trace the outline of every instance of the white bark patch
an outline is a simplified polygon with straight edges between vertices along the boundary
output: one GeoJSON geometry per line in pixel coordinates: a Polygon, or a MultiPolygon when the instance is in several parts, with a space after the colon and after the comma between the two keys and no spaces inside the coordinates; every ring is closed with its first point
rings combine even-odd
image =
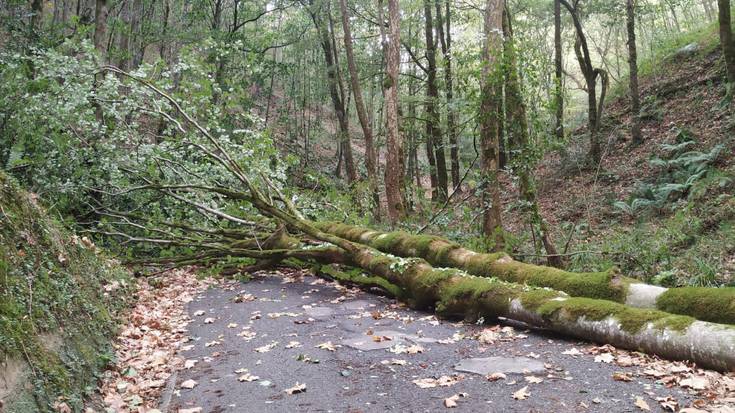
{"type": "Polygon", "coordinates": [[[639,283],[634,283],[629,285],[628,293],[626,299],[625,304],[633,307],[644,308],[656,308],[656,301],[659,296],[668,290],[667,288],[650,285],[639,283]]]}

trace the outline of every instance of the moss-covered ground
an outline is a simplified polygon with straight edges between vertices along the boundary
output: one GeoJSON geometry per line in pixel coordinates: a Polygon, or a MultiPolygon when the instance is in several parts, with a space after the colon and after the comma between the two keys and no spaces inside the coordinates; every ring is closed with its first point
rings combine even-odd
{"type": "Polygon", "coordinates": [[[0,362],[20,364],[24,367],[15,381],[16,385],[4,401],[7,411],[22,413],[53,411],[53,403],[64,402],[74,411],[81,411],[83,398],[95,388],[96,374],[114,357],[109,343],[117,325],[116,317],[127,302],[123,299],[131,283],[126,272],[113,262],[101,256],[91,243],[73,236],[64,230],[38,206],[33,196],[20,190],[12,180],[0,173],[0,362]]]}

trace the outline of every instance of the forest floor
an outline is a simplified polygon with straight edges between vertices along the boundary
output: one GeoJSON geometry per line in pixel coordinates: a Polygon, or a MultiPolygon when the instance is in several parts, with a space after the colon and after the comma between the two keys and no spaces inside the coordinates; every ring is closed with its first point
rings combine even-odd
{"type": "Polygon", "coordinates": [[[663,361],[638,353],[573,341],[546,332],[526,330],[522,325],[467,324],[438,320],[429,313],[414,311],[391,299],[317,278],[304,271],[285,269],[258,273],[251,282],[201,280],[192,272],[178,271],[164,275],[158,288],[152,288],[147,281],[140,282],[139,302],[118,340],[118,363],[107,374],[102,390],[105,407],[117,412],[172,413],[270,411],[333,411],[356,412],[401,411],[439,411],[455,407],[456,411],[593,412],[678,411],[682,407],[725,413],[735,412],[735,375],[723,375],[684,363],[663,361]]]}

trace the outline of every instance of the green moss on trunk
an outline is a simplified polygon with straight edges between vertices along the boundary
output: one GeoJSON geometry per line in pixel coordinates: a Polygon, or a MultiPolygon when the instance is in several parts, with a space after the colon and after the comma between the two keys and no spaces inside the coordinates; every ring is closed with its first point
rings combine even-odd
{"type": "Polygon", "coordinates": [[[673,288],[668,290],[658,297],[656,304],[660,310],[680,314],[688,314],[698,319],[707,320],[714,322],[725,323],[733,323],[735,320],[735,287],[708,288],[706,287],[682,287],[680,288],[673,288]]]}

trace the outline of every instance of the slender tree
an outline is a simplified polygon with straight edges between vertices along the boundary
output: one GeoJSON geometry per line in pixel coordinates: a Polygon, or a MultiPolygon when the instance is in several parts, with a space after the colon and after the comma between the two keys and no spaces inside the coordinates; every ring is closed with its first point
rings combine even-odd
{"type": "Polygon", "coordinates": [[[404,201],[402,193],[403,179],[402,139],[399,128],[398,89],[398,81],[400,61],[400,12],[397,0],[388,0],[389,36],[386,57],[387,78],[385,83],[386,139],[387,143],[385,177],[386,194],[388,205],[388,213],[391,223],[396,223],[405,214],[404,201]]]}
{"type": "Polygon", "coordinates": [[[337,51],[333,49],[333,44],[329,34],[328,22],[324,22],[323,10],[318,10],[312,0],[310,4],[309,12],[312,20],[318,32],[326,66],[329,93],[339,125],[340,159],[344,159],[347,178],[348,183],[354,183],[358,178],[353,157],[349,133],[349,127],[344,96],[340,91],[338,75],[338,67],[335,61],[335,54],[337,51]]]}
{"type": "Polygon", "coordinates": [[[642,137],[640,123],[640,98],[638,86],[637,48],[636,45],[635,22],[635,0],[626,0],[626,14],[627,32],[628,38],[627,43],[628,47],[629,75],[629,82],[631,105],[631,133],[633,144],[637,145],[642,143],[642,137]]]}
{"type": "Polygon", "coordinates": [[[521,79],[518,68],[517,55],[509,11],[506,4],[503,15],[504,55],[504,61],[502,66],[504,70],[505,102],[507,122],[505,124],[509,134],[514,137],[510,141],[513,152],[519,154],[511,163],[512,172],[518,177],[520,197],[523,200],[533,226],[538,228],[541,241],[546,251],[548,264],[555,267],[560,267],[562,263],[551,236],[549,225],[542,215],[538,204],[535,181],[533,175],[533,143],[530,139],[526,105],[523,98],[521,79]]]}
{"type": "Polygon", "coordinates": [[[718,0],[718,12],[719,32],[720,40],[725,62],[728,83],[735,84],[735,45],[733,41],[733,37],[731,23],[731,12],[730,0],[718,0]]]}
{"type": "Polygon", "coordinates": [[[554,39],[555,61],[555,105],[556,115],[555,135],[560,141],[564,136],[564,107],[563,84],[563,60],[561,31],[561,5],[560,0],[554,0],[554,39]]]}
{"type": "Polygon", "coordinates": [[[453,100],[454,98],[452,64],[452,57],[451,16],[450,1],[447,0],[436,0],[437,30],[442,49],[444,68],[445,93],[447,105],[447,131],[450,149],[451,175],[453,190],[459,190],[460,178],[460,172],[457,123],[457,116],[453,100]],[[442,1],[445,6],[445,12],[443,17],[441,5],[442,1]],[[443,25],[446,24],[446,31],[443,25]]]}
{"type": "Polygon", "coordinates": [[[493,241],[492,247],[495,251],[502,249],[504,245],[501,212],[500,184],[498,179],[499,167],[499,146],[500,136],[499,113],[502,106],[502,72],[500,71],[503,46],[502,33],[503,7],[505,0],[487,0],[484,12],[484,17],[483,72],[480,113],[480,133],[484,192],[483,190],[483,232],[487,238],[493,241]]]}
{"type": "Polygon", "coordinates": [[[445,154],[442,136],[439,113],[437,108],[438,98],[436,52],[436,42],[434,38],[434,27],[430,0],[424,0],[425,36],[427,67],[426,102],[425,107],[427,119],[426,118],[427,140],[427,151],[433,151],[436,169],[437,185],[431,199],[436,202],[442,202],[446,200],[448,195],[448,180],[445,154]]]}
{"type": "Polygon", "coordinates": [[[576,37],[574,49],[580,68],[585,80],[587,90],[588,102],[588,130],[590,141],[590,145],[589,160],[595,164],[599,164],[602,155],[598,132],[601,122],[603,108],[608,85],[608,77],[607,72],[603,69],[594,67],[587,42],[587,38],[584,32],[579,14],[578,8],[579,0],[573,0],[573,5],[566,0],[559,0],[564,7],[568,10],[571,16],[575,27],[576,37]],[[598,77],[600,80],[601,92],[598,100],[596,91],[598,77]]]}
{"type": "Polygon", "coordinates": [[[103,56],[106,54],[107,50],[106,43],[107,45],[107,28],[108,6],[108,0],[95,0],[95,17],[94,44],[97,51],[103,56]]]}
{"type": "Polygon", "coordinates": [[[365,161],[368,181],[372,198],[372,209],[374,218],[379,221],[381,216],[380,207],[380,199],[378,187],[378,180],[376,174],[376,168],[377,160],[372,130],[365,106],[358,72],[353,49],[353,42],[350,22],[350,18],[347,0],[340,0],[340,5],[346,56],[352,89],[354,97],[356,111],[362,128],[365,142],[366,152],[365,161]]]}

